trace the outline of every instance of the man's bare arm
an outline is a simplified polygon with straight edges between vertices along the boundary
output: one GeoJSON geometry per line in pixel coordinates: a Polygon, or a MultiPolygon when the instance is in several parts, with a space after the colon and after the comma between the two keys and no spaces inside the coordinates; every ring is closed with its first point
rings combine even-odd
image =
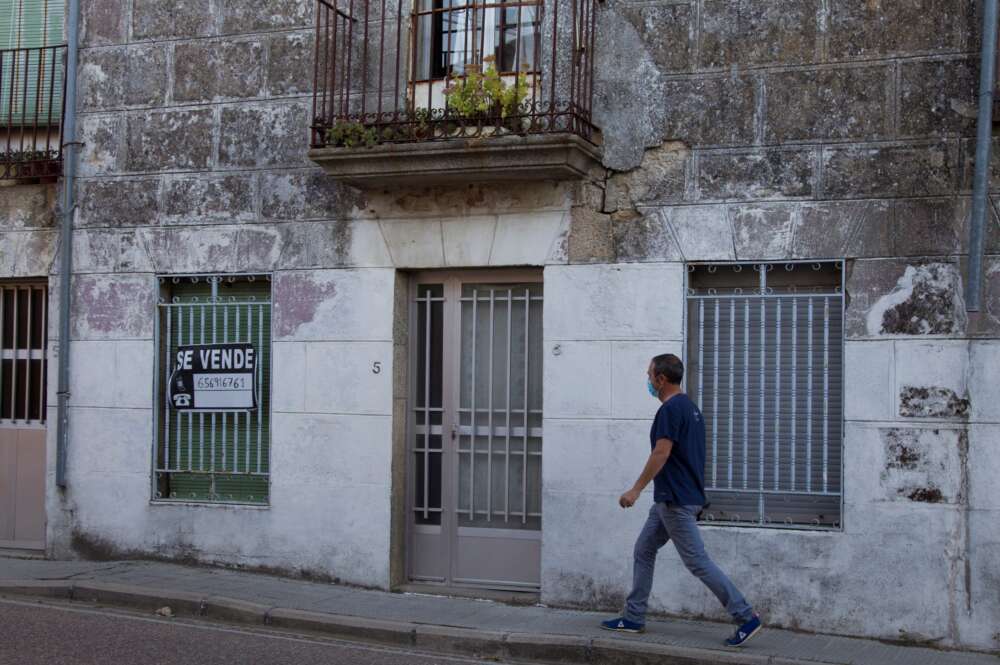
{"type": "Polygon", "coordinates": [[[670,439],[662,438],[657,440],[656,445],[650,455],[639,478],[630,490],[623,494],[619,500],[620,506],[624,508],[631,507],[637,500],[642,491],[660,471],[668,460],[672,450],[673,443],[670,439]]]}

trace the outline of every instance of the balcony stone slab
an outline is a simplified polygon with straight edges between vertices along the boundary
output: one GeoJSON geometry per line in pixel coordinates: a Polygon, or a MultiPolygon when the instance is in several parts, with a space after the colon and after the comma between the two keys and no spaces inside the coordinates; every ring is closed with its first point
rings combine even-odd
{"type": "Polygon", "coordinates": [[[387,186],[503,181],[571,180],[603,174],[599,147],[576,135],[561,133],[469,139],[462,138],[412,143],[383,144],[371,147],[328,147],[311,149],[309,157],[335,179],[363,188],[374,188],[387,186]]]}

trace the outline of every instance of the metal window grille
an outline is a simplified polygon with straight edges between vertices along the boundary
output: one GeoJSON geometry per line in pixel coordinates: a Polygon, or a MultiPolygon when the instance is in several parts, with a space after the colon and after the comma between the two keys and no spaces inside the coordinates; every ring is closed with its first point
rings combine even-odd
{"type": "Polygon", "coordinates": [[[54,178],[61,172],[62,147],[63,95],[65,84],[65,45],[43,47],[0,50],[0,179],[54,178]]]}
{"type": "Polygon", "coordinates": [[[156,500],[267,503],[269,495],[270,442],[271,310],[270,276],[240,275],[214,275],[210,276],[160,277],[161,293],[157,309],[156,409],[158,426],[156,439],[154,496],[156,500]],[[167,386],[178,345],[248,343],[254,345],[257,357],[257,409],[204,412],[176,411],[170,407],[167,386]]]}
{"type": "Polygon", "coordinates": [[[707,519],[719,522],[794,527],[839,527],[842,509],[842,449],[843,301],[843,265],[839,262],[816,263],[689,265],[687,319],[688,336],[686,386],[700,407],[706,422],[706,488],[711,506],[706,512],[707,519]]]}
{"type": "Polygon", "coordinates": [[[443,445],[445,411],[453,408],[444,396],[445,326],[454,321],[460,326],[460,349],[457,410],[449,436],[458,459],[454,509],[460,526],[537,530],[541,528],[542,398],[542,284],[463,284],[458,298],[460,313],[450,308],[441,284],[420,285],[414,300],[416,331],[416,373],[413,442],[414,481],[413,508],[417,524],[442,524],[442,499],[448,480],[441,477],[451,445],[443,445]]]}
{"type": "Polygon", "coordinates": [[[312,141],[314,148],[337,143],[326,136],[329,129],[349,123],[360,124],[368,133],[368,141],[389,143],[510,134],[573,133],[589,141],[595,140],[591,122],[596,34],[596,2],[592,0],[414,0],[408,11],[400,0],[394,4],[385,0],[317,0],[312,141]],[[445,90],[492,66],[510,87],[521,73],[526,91],[519,108],[502,110],[498,102],[473,114],[464,116],[449,106],[445,90]]]}
{"type": "Polygon", "coordinates": [[[414,414],[415,422],[412,446],[414,477],[413,507],[417,524],[429,524],[440,525],[442,521],[442,471],[444,450],[442,446],[444,405],[443,400],[443,360],[444,290],[443,285],[421,285],[414,303],[417,321],[416,338],[417,369],[414,414]]]}
{"type": "Polygon", "coordinates": [[[23,426],[44,426],[46,421],[47,327],[48,297],[45,282],[11,283],[0,282],[0,425],[23,426]]]}
{"type": "Polygon", "coordinates": [[[539,530],[541,526],[542,397],[541,392],[541,321],[543,296],[541,283],[506,285],[464,284],[461,300],[462,348],[458,435],[459,447],[458,511],[460,526],[472,526],[539,530]]]}
{"type": "Polygon", "coordinates": [[[64,8],[62,0],[19,0],[15,2],[0,3],[0,178],[20,179],[57,177],[60,173],[62,153],[61,129],[63,117],[66,48],[63,37],[64,8]]]}

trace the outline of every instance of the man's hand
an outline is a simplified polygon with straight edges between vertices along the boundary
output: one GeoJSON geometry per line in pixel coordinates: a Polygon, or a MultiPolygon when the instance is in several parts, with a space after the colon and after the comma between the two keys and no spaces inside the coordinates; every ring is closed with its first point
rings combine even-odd
{"type": "Polygon", "coordinates": [[[640,495],[640,491],[634,488],[622,494],[619,500],[619,505],[623,508],[628,508],[634,506],[640,495]]]}

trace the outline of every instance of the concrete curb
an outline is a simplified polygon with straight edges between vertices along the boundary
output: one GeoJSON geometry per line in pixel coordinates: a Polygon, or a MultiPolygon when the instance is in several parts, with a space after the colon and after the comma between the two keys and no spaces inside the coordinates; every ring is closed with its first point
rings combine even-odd
{"type": "Polygon", "coordinates": [[[555,663],[570,663],[593,662],[592,653],[592,642],[590,638],[562,635],[542,635],[526,633],[511,633],[506,636],[505,644],[508,657],[517,660],[532,660],[555,663]]]}
{"type": "Polygon", "coordinates": [[[504,646],[505,633],[495,631],[488,631],[458,627],[420,624],[416,626],[415,637],[415,646],[422,649],[446,652],[472,656],[478,658],[488,658],[499,659],[507,657],[504,646]]]}
{"type": "Polygon", "coordinates": [[[274,609],[272,606],[220,596],[213,595],[205,598],[202,602],[202,614],[209,618],[227,622],[247,624],[266,624],[269,612],[274,609]]]}
{"type": "Polygon", "coordinates": [[[294,609],[276,608],[269,612],[266,622],[273,626],[287,629],[317,632],[346,639],[366,641],[397,646],[414,646],[416,624],[323,613],[294,609]]]}
{"type": "Polygon", "coordinates": [[[72,598],[72,583],[58,580],[53,581],[45,580],[0,580],[0,594],[23,595],[59,598],[72,598]]]}
{"type": "MultiPolygon", "coordinates": [[[[691,648],[610,638],[592,638],[561,635],[488,631],[467,628],[365,618],[270,606],[228,597],[99,582],[0,580],[0,596],[19,596],[61,598],[115,606],[153,610],[167,605],[177,614],[251,625],[263,625],[397,647],[417,647],[423,650],[470,655],[474,657],[555,663],[597,663],[613,665],[660,665],[665,662],[675,665],[773,665],[777,662],[771,657],[742,652],[691,648]]],[[[782,665],[819,665],[818,661],[801,661],[781,658],[782,665]]]]}
{"type": "Polygon", "coordinates": [[[153,590],[132,585],[91,582],[87,581],[73,584],[72,595],[73,600],[143,609],[155,610],[164,606],[169,606],[175,614],[182,614],[192,616],[204,615],[203,608],[204,595],[195,593],[167,590],[153,590]]]}

